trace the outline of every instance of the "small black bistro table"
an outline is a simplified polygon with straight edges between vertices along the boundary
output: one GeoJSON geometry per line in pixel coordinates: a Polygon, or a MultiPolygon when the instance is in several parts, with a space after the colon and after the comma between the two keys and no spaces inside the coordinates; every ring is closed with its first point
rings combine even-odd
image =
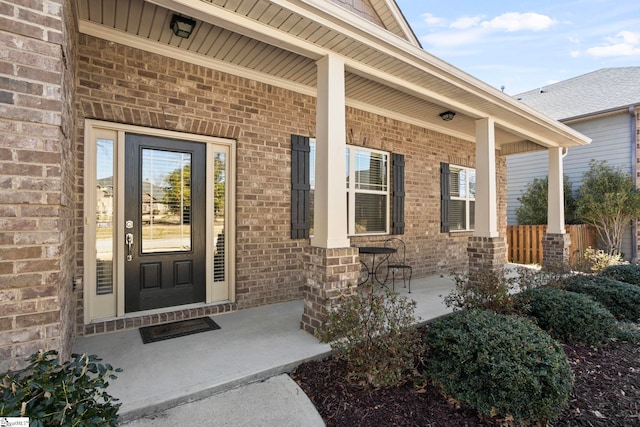
{"type": "Polygon", "coordinates": [[[360,254],[371,255],[371,263],[369,266],[361,257],[360,261],[366,270],[367,274],[366,279],[357,284],[359,286],[371,281],[371,285],[377,282],[380,286],[385,286],[386,276],[382,281],[378,278],[377,271],[380,267],[382,265],[387,261],[391,254],[397,252],[395,248],[387,247],[366,246],[358,248],[360,254]],[[376,263],[376,256],[378,255],[381,256],[376,263]]]}

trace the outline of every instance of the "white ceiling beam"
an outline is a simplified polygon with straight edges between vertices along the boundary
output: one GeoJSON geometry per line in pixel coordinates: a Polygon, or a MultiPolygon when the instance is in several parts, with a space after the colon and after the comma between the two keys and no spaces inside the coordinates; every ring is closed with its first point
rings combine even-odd
{"type": "Polygon", "coordinates": [[[187,51],[183,49],[158,42],[138,37],[122,31],[91,22],[80,20],[79,25],[79,31],[84,34],[111,41],[145,51],[206,67],[234,75],[288,89],[296,92],[315,97],[317,93],[315,88],[290,81],[243,67],[238,66],[200,54],[187,51]]]}
{"type": "MultiPolygon", "coordinates": [[[[313,97],[317,97],[317,90],[313,87],[296,83],[289,80],[279,78],[263,73],[217,60],[200,54],[189,52],[179,48],[141,38],[124,32],[87,21],[79,21],[79,31],[85,34],[156,54],[199,65],[216,70],[282,88],[313,97]]],[[[472,142],[474,136],[444,127],[427,119],[421,120],[376,106],[352,99],[346,99],[347,106],[394,119],[421,127],[425,127],[446,134],[472,142]]]]}

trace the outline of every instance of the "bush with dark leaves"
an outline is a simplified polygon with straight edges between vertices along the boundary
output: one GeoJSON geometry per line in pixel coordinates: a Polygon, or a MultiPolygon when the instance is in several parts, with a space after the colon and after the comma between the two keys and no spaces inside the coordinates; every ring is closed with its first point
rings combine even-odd
{"type": "Polygon", "coordinates": [[[631,284],[640,286],[640,266],[632,264],[624,264],[622,265],[616,265],[608,267],[602,270],[599,274],[600,276],[609,278],[631,284]]]}
{"type": "Polygon", "coordinates": [[[619,320],[637,322],[640,318],[640,286],[633,285],[605,277],[600,276],[580,275],[576,275],[566,282],[566,290],[587,295],[604,306],[619,320]]]}
{"type": "Polygon", "coordinates": [[[521,312],[534,318],[538,325],[556,339],[567,344],[583,344],[599,346],[616,336],[617,328],[616,319],[604,306],[585,295],[554,288],[538,288],[525,291],[517,295],[517,305],[521,312]]]}
{"type": "Polygon", "coordinates": [[[117,379],[113,372],[120,372],[120,369],[113,369],[110,365],[98,363],[102,360],[93,355],[73,354],[72,359],[61,364],[55,351],[34,353],[28,360],[31,364],[20,370],[7,372],[1,375],[0,390],[0,415],[7,417],[29,417],[31,427],[66,426],[118,426],[118,411],[121,404],[114,403],[115,399],[107,393],[108,379],[117,379]]]}
{"type": "Polygon", "coordinates": [[[499,314],[486,310],[457,311],[456,313],[435,321],[427,327],[423,337],[427,346],[426,374],[448,394],[473,407],[482,415],[517,422],[545,423],[556,418],[567,404],[573,387],[573,374],[565,353],[560,345],[531,321],[523,317],[499,314]]]}

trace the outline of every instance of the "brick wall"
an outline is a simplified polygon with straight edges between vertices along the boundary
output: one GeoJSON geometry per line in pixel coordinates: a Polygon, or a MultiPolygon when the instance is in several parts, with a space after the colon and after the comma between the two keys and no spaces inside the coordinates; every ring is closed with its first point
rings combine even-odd
{"type": "MultiPolygon", "coordinates": [[[[473,233],[462,232],[440,233],[440,163],[444,162],[469,167],[475,167],[475,144],[449,136],[370,113],[348,109],[347,130],[353,129],[353,143],[377,149],[405,154],[405,234],[400,237],[407,242],[407,257],[413,268],[414,278],[451,271],[462,271],[468,267],[467,247],[469,238],[473,233]]],[[[506,237],[506,157],[497,156],[496,161],[497,176],[499,232],[501,237],[506,237]]],[[[351,238],[352,244],[361,245],[366,242],[380,245],[388,236],[356,237],[351,238]]]]}
{"type": "MultiPolygon", "coordinates": [[[[290,240],[290,134],[315,135],[315,99],[308,96],[84,35],[80,35],[78,42],[78,84],[77,93],[78,121],[77,156],[82,159],[84,148],[82,121],[89,118],[237,139],[237,193],[236,292],[238,309],[303,298],[303,254],[309,240],[290,240]]],[[[475,144],[373,114],[347,108],[348,143],[406,154],[406,235],[409,259],[414,266],[414,277],[466,268],[468,261],[466,250],[469,233],[440,234],[440,161],[474,167],[475,144]]],[[[372,238],[352,238],[352,244],[384,240],[384,236],[372,238]]],[[[82,269],[82,236],[78,236],[77,261],[82,269]]],[[[500,213],[506,218],[506,195],[500,192],[500,213]]],[[[497,159],[503,184],[506,167],[503,159],[497,159]]],[[[80,326],[82,321],[82,303],[80,299],[77,312],[80,326]]],[[[78,220],[81,225],[82,212],[79,194],[78,220]]],[[[78,171],[79,188],[83,188],[81,167],[78,171]]],[[[501,224],[501,231],[506,227],[506,219],[501,224]]]]}
{"type": "Polygon", "coordinates": [[[33,2],[5,1],[0,8],[0,43],[3,47],[0,63],[0,128],[0,176],[0,272],[0,372],[15,364],[21,364],[28,355],[40,349],[58,349],[64,358],[70,354],[73,325],[73,298],[71,283],[74,272],[73,259],[75,255],[73,214],[75,159],[71,144],[75,130],[71,113],[73,104],[74,61],[73,40],[76,32],[70,2],[63,0],[33,2]]]}
{"type": "MultiPolygon", "coordinates": [[[[301,266],[303,262],[303,249],[309,242],[301,240],[290,240],[290,134],[308,135],[315,127],[315,99],[300,94],[149,53],[80,34],[78,46],[78,123],[81,128],[85,118],[97,119],[233,139],[237,140],[236,187],[236,214],[237,234],[236,253],[237,303],[239,308],[243,308],[302,298],[303,276],[301,266]]],[[[78,156],[83,152],[83,129],[78,130],[78,156]]],[[[81,300],[77,318],[82,319],[81,300]]],[[[82,250],[76,256],[82,260],[82,250]]],[[[83,217],[79,209],[78,220],[83,217]]]]}

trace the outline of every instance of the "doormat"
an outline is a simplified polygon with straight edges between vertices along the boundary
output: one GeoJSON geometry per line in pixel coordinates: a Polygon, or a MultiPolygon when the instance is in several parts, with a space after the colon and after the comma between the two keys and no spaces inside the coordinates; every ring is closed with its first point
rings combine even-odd
{"type": "Polygon", "coordinates": [[[220,329],[220,326],[209,317],[201,317],[203,318],[191,319],[165,324],[158,325],[139,328],[140,333],[144,344],[170,339],[202,332],[220,329]]]}

